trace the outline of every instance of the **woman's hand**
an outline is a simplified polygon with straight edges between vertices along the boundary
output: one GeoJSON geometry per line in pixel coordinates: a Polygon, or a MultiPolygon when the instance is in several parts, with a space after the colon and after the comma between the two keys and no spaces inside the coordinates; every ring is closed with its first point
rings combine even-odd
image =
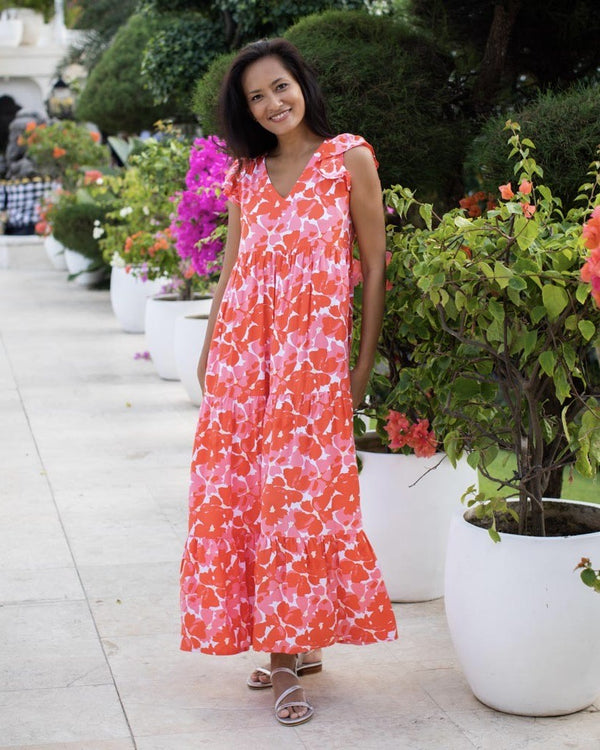
{"type": "Polygon", "coordinates": [[[353,409],[357,409],[363,400],[366,390],[370,374],[370,370],[366,370],[358,366],[350,371],[350,381],[353,409]]]}

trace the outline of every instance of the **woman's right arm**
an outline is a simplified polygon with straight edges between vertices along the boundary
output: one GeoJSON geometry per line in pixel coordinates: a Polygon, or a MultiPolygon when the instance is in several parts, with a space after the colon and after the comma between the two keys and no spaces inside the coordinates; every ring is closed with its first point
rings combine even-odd
{"type": "Polygon", "coordinates": [[[228,222],[227,237],[225,245],[223,264],[219,280],[215,290],[203,348],[199,359],[197,371],[199,383],[204,391],[204,385],[209,348],[212,340],[216,319],[223,295],[238,254],[241,230],[240,217],[240,206],[228,200],[228,222]]]}

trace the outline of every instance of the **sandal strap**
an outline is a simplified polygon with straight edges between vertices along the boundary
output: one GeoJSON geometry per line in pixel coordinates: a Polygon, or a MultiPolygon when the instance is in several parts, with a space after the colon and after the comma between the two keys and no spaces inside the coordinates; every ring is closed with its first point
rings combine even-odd
{"type": "Polygon", "coordinates": [[[289,668],[284,667],[280,667],[272,670],[270,672],[271,677],[275,674],[282,672],[288,673],[293,676],[295,677],[297,676],[295,671],[289,668]]]}
{"type": "Polygon", "coordinates": [[[282,701],[294,692],[298,690],[302,690],[301,685],[296,685],[289,688],[282,692],[275,703],[275,710],[277,711],[285,707],[292,705],[304,705],[304,701],[300,701],[286,704],[286,706],[282,706],[282,701]]]}
{"type": "Polygon", "coordinates": [[[271,675],[271,671],[269,669],[262,667],[256,667],[254,670],[254,671],[259,672],[267,676],[269,676],[271,675]]]}

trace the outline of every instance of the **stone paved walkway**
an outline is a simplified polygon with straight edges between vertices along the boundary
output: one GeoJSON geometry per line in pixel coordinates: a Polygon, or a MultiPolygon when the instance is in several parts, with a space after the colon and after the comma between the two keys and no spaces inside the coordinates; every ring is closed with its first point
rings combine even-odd
{"type": "Polygon", "coordinates": [[[108,292],[83,289],[52,269],[40,253],[0,271],[0,705],[0,749],[57,750],[233,750],[355,750],[600,750],[600,705],[570,717],[538,719],[501,715],[474,700],[456,663],[443,616],[443,601],[395,606],[400,633],[398,642],[361,648],[337,647],[327,650],[325,672],[303,679],[317,710],[312,723],[293,729],[278,726],[272,716],[270,691],[250,692],[244,681],[255,660],[253,653],[224,658],[185,654],[178,650],[178,565],[186,530],[187,473],[196,414],[180,383],[160,381],[149,361],[133,359],[145,346],[144,336],[123,334],[111,312],[108,292]]]}

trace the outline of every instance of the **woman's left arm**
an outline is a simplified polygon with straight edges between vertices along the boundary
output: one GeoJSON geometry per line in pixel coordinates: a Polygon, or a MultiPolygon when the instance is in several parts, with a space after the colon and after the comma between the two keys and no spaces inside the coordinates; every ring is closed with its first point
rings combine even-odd
{"type": "Polygon", "coordinates": [[[356,233],[363,279],[363,310],[358,359],[351,373],[351,387],[353,407],[357,408],[364,396],[375,358],[377,344],[383,319],[385,298],[385,264],[386,238],[381,186],[372,154],[365,145],[348,150],[344,156],[344,163],[351,175],[350,213],[356,233]]]}

